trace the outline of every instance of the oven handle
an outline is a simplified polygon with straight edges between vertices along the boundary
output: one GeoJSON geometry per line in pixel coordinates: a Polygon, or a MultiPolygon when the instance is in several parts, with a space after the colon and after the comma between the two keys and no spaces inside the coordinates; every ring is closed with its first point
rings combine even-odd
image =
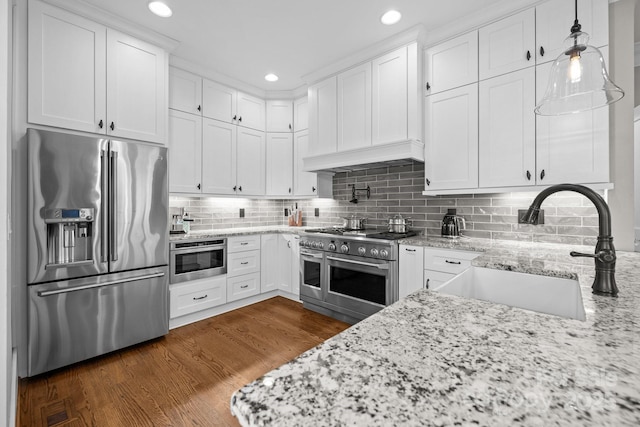
{"type": "Polygon", "coordinates": [[[338,261],[349,263],[366,266],[373,267],[383,270],[388,270],[390,265],[386,264],[378,264],[370,263],[359,261],[333,257],[329,256],[327,256],[328,261],[329,260],[338,261]]]}
{"type": "Polygon", "coordinates": [[[322,253],[318,254],[315,253],[301,252],[301,256],[305,256],[312,257],[317,259],[321,259],[323,256],[323,254],[322,253]]]}
{"type": "Polygon", "coordinates": [[[210,246],[205,246],[196,248],[192,247],[183,249],[179,249],[169,250],[172,255],[177,254],[175,255],[180,255],[188,253],[197,253],[210,251],[215,250],[225,250],[225,245],[214,245],[210,246]]]}

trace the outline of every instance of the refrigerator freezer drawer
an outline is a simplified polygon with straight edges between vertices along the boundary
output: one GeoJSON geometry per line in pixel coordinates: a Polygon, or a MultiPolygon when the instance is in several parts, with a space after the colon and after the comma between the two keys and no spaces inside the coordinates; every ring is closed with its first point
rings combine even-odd
{"type": "Polygon", "coordinates": [[[32,376],[167,334],[169,318],[168,295],[168,267],[158,267],[95,277],[29,286],[29,346],[28,375],[32,376]]]}

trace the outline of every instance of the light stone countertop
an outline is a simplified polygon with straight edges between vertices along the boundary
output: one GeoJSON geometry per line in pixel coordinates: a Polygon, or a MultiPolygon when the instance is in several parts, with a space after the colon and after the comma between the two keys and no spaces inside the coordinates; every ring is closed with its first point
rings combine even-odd
{"type": "Polygon", "coordinates": [[[618,251],[616,278],[620,292],[618,298],[591,295],[594,268],[592,259],[575,259],[568,255],[569,249],[592,252],[594,248],[547,244],[491,241],[480,239],[411,238],[401,242],[407,244],[484,252],[472,262],[477,266],[554,276],[579,278],[587,321],[567,319],[487,302],[420,290],[377,313],[236,392],[231,399],[231,410],[242,426],[426,426],[430,425],[623,426],[640,426],[640,254],[618,251]]]}
{"type": "Polygon", "coordinates": [[[244,227],[240,228],[230,228],[202,231],[195,231],[185,234],[170,234],[170,241],[180,241],[199,240],[213,238],[248,235],[261,234],[271,234],[275,233],[288,234],[302,234],[306,229],[315,228],[306,226],[296,227],[284,225],[280,226],[244,227]]]}

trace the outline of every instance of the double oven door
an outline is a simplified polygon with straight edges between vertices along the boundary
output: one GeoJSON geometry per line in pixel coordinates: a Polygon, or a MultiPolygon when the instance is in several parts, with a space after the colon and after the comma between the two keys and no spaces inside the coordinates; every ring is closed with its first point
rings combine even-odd
{"type": "Polygon", "coordinates": [[[398,300],[398,284],[397,261],[391,261],[365,258],[339,254],[326,254],[314,251],[301,251],[301,299],[347,316],[357,321],[365,318],[398,300]]]}

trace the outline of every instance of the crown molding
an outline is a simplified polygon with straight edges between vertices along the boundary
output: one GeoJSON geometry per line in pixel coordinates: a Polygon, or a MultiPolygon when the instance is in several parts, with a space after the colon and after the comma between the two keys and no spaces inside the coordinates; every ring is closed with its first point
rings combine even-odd
{"type": "Polygon", "coordinates": [[[157,32],[130,21],[123,17],[114,14],[79,0],[43,0],[44,2],[84,17],[93,21],[122,32],[160,47],[169,52],[175,50],[180,44],[180,42],[157,32]]]}

